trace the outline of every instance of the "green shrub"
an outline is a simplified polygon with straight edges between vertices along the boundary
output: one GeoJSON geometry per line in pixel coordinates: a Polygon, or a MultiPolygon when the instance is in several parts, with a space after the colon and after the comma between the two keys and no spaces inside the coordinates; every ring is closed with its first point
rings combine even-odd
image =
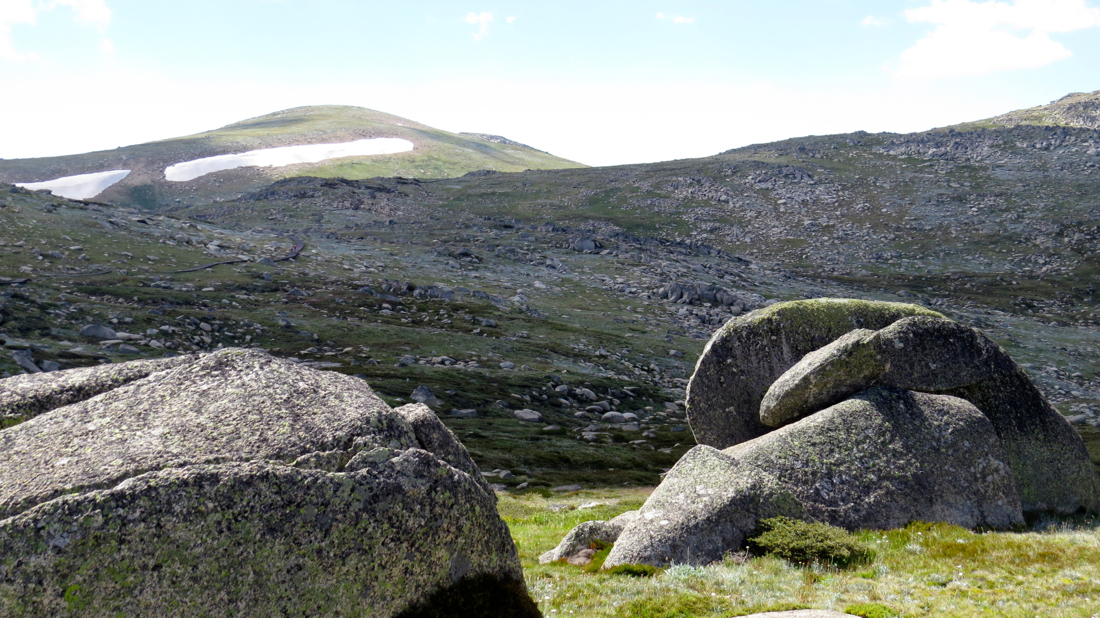
{"type": "Polygon", "coordinates": [[[875,603],[860,603],[847,606],[844,610],[844,613],[850,614],[864,618],[894,618],[900,616],[899,612],[889,607],[875,603]]]}
{"type": "Polygon", "coordinates": [[[635,577],[648,577],[653,576],[661,572],[660,568],[644,564],[621,564],[604,571],[613,575],[623,575],[635,577]]]}
{"type": "Polygon", "coordinates": [[[873,550],[841,528],[821,523],[811,523],[780,516],[759,521],[757,534],[748,539],[749,548],[755,553],[763,555],[774,555],[794,563],[831,565],[841,569],[852,565],[870,562],[873,558],[873,550]]]}

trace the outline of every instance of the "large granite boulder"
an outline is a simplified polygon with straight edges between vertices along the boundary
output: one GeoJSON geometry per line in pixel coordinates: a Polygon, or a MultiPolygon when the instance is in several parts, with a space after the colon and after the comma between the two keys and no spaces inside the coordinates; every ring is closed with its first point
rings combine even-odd
{"type": "Polygon", "coordinates": [[[966,527],[1006,528],[1023,523],[1022,508],[1012,472],[992,423],[979,409],[963,399],[876,386],[810,416],[754,440],[728,448],[722,452],[742,462],[767,470],[797,497],[811,519],[850,529],[893,529],[915,520],[944,522],[966,527]]]}
{"type": "Polygon", "coordinates": [[[720,559],[725,553],[740,550],[760,519],[781,515],[824,522],[850,529],[891,529],[915,520],[946,522],[968,527],[1009,527],[1023,522],[1022,511],[1011,473],[990,422],[974,406],[959,398],[877,387],[769,434],[721,451],[701,445],[686,453],[640,509],[640,517],[625,526],[604,565],[608,567],[625,563],[703,565],[720,559]]]}
{"type": "Polygon", "coordinates": [[[669,472],[643,505],[636,518],[625,526],[604,563],[605,568],[627,563],[646,564],[663,567],[672,564],[704,565],[721,559],[724,553],[738,550],[756,527],[759,520],[780,515],[802,518],[806,513],[793,493],[770,474],[755,466],[743,463],[711,447],[698,445],[686,453],[669,472]]]}
{"type": "Polygon", "coordinates": [[[1100,479],[1079,436],[1042,395],[1018,365],[994,342],[977,330],[945,319],[926,317],[905,318],[879,331],[857,330],[806,356],[771,385],[760,406],[760,421],[774,427],[813,414],[875,384],[923,392],[953,395],[973,403],[992,423],[1013,474],[1025,511],[1050,511],[1069,513],[1082,509],[1096,511],[1100,506],[1100,479]]]}
{"type": "Polygon", "coordinates": [[[182,615],[269,615],[396,616],[430,615],[435,607],[478,607],[477,596],[504,610],[468,614],[538,616],[537,608],[526,593],[516,549],[495,508],[495,500],[454,437],[420,416],[417,409],[391,410],[361,380],[302,367],[250,350],[228,349],[155,373],[87,399],[48,411],[0,432],[0,615],[45,616],[182,615]]]}
{"type": "Polygon", "coordinates": [[[703,351],[687,389],[687,417],[697,442],[721,449],[758,437],[773,430],[759,421],[759,405],[769,386],[805,355],[826,345],[852,330],[861,328],[878,330],[904,317],[918,315],[942,317],[939,313],[911,304],[844,299],[817,299],[779,303],[733,319],[716,332],[703,351]]]}
{"type": "Polygon", "coordinates": [[[195,356],[176,356],[176,357],[134,361],[120,364],[107,364],[47,373],[24,374],[0,381],[0,429],[12,426],[46,411],[81,401],[154,373],[189,363],[195,360],[195,356]]]}

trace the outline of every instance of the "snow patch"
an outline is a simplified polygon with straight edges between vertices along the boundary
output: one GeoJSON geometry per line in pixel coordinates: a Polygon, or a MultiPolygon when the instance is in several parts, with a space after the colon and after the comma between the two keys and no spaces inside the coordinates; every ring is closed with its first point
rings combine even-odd
{"type": "Polygon", "coordinates": [[[214,156],[175,164],[165,169],[166,180],[178,182],[188,181],[213,172],[249,166],[265,166],[272,167],[303,163],[315,163],[329,159],[353,156],[393,154],[411,151],[414,147],[413,143],[405,139],[393,138],[375,138],[342,143],[304,145],[281,147],[249,151],[244,153],[214,156]]]}
{"type": "Polygon", "coordinates": [[[131,170],[114,170],[102,172],[76,175],[63,177],[48,181],[25,183],[13,183],[17,186],[32,190],[48,190],[57,196],[79,200],[92,198],[123,179],[129,174],[131,170]]]}

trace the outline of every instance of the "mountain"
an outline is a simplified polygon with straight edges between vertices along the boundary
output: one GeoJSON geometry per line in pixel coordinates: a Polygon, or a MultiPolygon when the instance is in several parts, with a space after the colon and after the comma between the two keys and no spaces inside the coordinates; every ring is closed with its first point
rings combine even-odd
{"type": "Polygon", "coordinates": [[[130,170],[121,180],[101,191],[92,178],[92,190],[68,195],[118,204],[130,204],[150,208],[180,203],[200,203],[233,198],[283,178],[306,175],[358,179],[380,176],[402,176],[422,178],[448,178],[479,170],[511,171],[584,167],[500,136],[481,134],[454,134],[399,117],[362,108],[343,106],[318,106],[291,109],[235,123],[222,128],[190,136],[84,154],[34,159],[0,160],[0,182],[32,183],[73,176],[130,170]],[[281,149],[293,158],[297,153],[287,148],[363,141],[396,143],[399,149],[388,154],[352,154],[317,162],[271,167],[241,167],[204,174],[193,179],[173,182],[170,167],[188,162],[260,150],[281,149]]]}
{"type": "Polygon", "coordinates": [[[828,296],[916,302],[984,331],[1020,363],[1059,410],[1071,418],[1100,460],[1100,129],[1022,124],[948,128],[912,134],[866,133],[808,137],[738,148],[712,157],[617,167],[479,173],[446,179],[286,177],[218,202],[174,203],[151,209],[67,200],[15,187],[0,188],[0,333],[9,352],[0,356],[0,373],[22,371],[16,358],[63,367],[234,345],[257,346],[316,367],[362,376],[389,404],[401,404],[422,384],[441,402],[435,407],[485,470],[511,470],[502,484],[550,487],[567,483],[653,483],[693,442],[683,418],[684,386],[710,334],[733,316],[779,300],[828,296]],[[641,417],[637,430],[601,422],[598,402],[641,417]],[[104,346],[80,333],[90,323],[130,334],[104,346]],[[544,423],[519,422],[512,413],[521,407],[541,413],[544,423]],[[476,410],[476,419],[449,415],[451,410],[476,410]]]}

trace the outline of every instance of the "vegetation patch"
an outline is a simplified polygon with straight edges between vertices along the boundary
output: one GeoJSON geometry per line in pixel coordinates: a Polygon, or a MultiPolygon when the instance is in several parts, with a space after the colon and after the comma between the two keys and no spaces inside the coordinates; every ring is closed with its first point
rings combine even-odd
{"type": "Polygon", "coordinates": [[[762,555],[773,555],[793,563],[807,565],[824,565],[842,568],[870,562],[874,556],[873,550],[843,529],[826,524],[806,522],[782,516],[759,521],[759,533],[748,539],[749,548],[755,553],[762,555]]]}

